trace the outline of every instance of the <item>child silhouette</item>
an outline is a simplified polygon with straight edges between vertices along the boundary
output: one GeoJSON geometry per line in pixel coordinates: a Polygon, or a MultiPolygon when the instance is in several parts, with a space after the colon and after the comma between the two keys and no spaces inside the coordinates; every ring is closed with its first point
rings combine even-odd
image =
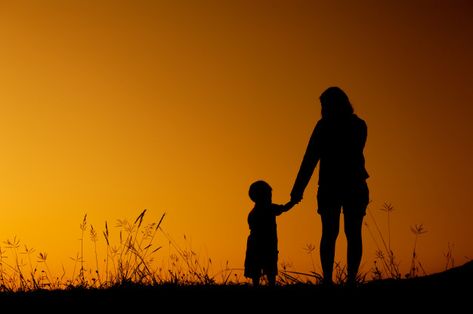
{"type": "Polygon", "coordinates": [[[249,189],[249,197],[255,204],[248,216],[248,221],[250,232],[247,240],[247,244],[245,260],[245,269],[244,274],[246,278],[251,278],[254,286],[258,286],[260,281],[261,276],[266,275],[269,285],[274,286],[276,281],[278,254],[278,246],[276,216],[292,208],[296,202],[290,202],[284,205],[272,204],[272,189],[270,185],[264,181],[260,180],[252,183],[249,189]]]}

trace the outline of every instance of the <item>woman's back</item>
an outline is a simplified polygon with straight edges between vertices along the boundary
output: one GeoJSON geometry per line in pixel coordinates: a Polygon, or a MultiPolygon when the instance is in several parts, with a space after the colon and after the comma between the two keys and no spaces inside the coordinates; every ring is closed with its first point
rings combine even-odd
{"type": "Polygon", "coordinates": [[[320,160],[319,185],[347,183],[345,184],[355,183],[366,180],[369,176],[365,168],[365,161],[363,151],[366,142],[367,134],[367,127],[365,122],[354,113],[341,119],[322,119],[318,122],[313,134],[315,143],[313,149],[318,151],[320,160]]]}

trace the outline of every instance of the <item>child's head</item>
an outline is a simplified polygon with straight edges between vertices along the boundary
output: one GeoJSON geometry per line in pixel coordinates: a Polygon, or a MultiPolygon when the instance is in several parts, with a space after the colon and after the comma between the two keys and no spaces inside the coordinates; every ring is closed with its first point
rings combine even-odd
{"type": "Polygon", "coordinates": [[[266,182],[262,180],[260,180],[253,183],[252,183],[249,189],[249,196],[251,200],[257,204],[267,204],[272,202],[272,189],[270,185],[266,182]]]}

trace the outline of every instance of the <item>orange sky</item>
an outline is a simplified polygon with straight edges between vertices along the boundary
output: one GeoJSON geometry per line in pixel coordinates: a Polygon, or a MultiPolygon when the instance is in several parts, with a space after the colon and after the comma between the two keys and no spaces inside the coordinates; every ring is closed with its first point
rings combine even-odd
{"type": "MultiPolygon", "coordinates": [[[[264,179],[272,185],[274,203],[286,203],[313,126],[320,117],[318,97],[327,86],[338,85],[348,93],[357,113],[367,121],[369,134],[365,152],[372,200],[370,209],[383,232],[387,232],[386,215],[378,209],[387,201],[396,208],[391,217],[391,244],[404,272],[408,270],[414,238],[409,227],[422,223],[429,232],[419,238],[417,254],[428,272],[443,270],[448,243],[455,245],[453,251],[457,265],[473,258],[473,214],[470,197],[473,190],[472,141],[473,5],[467,1],[288,1],[56,1],[0,1],[0,144],[0,240],[17,236],[23,243],[49,253],[51,262],[69,266],[78,249],[79,225],[84,213],[99,230],[107,219],[111,224],[117,219],[134,219],[145,207],[153,220],[167,212],[163,227],[178,240],[184,234],[190,237],[195,250],[214,259],[217,268],[228,259],[230,267],[242,268],[248,227],[246,219],[252,204],[246,193],[253,180],[264,179]]],[[[318,246],[321,229],[315,201],[316,179],[311,180],[302,203],[278,219],[281,262],[291,263],[294,270],[307,271],[312,269],[310,258],[303,249],[309,242],[318,246]]],[[[368,271],[373,265],[375,244],[365,228],[363,270],[368,271]]],[[[340,233],[336,260],[345,261],[345,238],[340,233]]],[[[313,256],[320,272],[318,255],[313,256]]]]}

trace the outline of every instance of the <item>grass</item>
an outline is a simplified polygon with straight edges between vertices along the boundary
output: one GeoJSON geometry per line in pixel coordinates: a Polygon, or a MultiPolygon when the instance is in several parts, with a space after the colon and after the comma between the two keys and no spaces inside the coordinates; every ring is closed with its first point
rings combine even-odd
{"type": "Polygon", "coordinates": [[[388,203],[384,203],[383,207],[380,210],[386,213],[387,219],[387,234],[388,240],[387,242],[373,214],[369,209],[367,211],[375,229],[376,233],[372,231],[369,223],[365,221],[365,226],[374,242],[377,249],[376,252],[376,258],[372,272],[373,274],[373,279],[378,279],[389,278],[400,279],[401,275],[396,257],[391,247],[391,231],[390,225],[391,221],[390,217],[392,212],[394,211],[394,207],[388,203]]]}
{"type": "Polygon", "coordinates": [[[76,256],[72,259],[74,263],[71,277],[66,277],[65,269],[60,276],[54,277],[49,268],[47,260],[47,253],[36,251],[22,244],[16,237],[6,240],[0,248],[0,291],[7,292],[24,292],[45,289],[52,290],[56,289],[93,288],[105,289],[114,287],[135,285],[142,286],[152,286],[169,284],[176,285],[208,285],[215,284],[219,280],[225,284],[238,282],[239,277],[231,276],[235,270],[228,269],[228,263],[225,268],[218,272],[212,272],[212,262],[210,258],[202,260],[190,246],[183,248],[161,227],[166,214],[162,214],[158,221],[145,224],[146,210],[143,210],[133,222],[126,220],[117,220],[115,227],[117,231],[118,239],[116,243],[112,243],[112,234],[106,221],[102,235],[106,245],[105,257],[99,256],[97,245],[99,238],[99,233],[95,227],[88,222],[85,214],[79,226],[80,233],[79,246],[76,256]],[[155,257],[156,253],[161,250],[162,246],[156,243],[158,234],[164,237],[169,245],[168,265],[158,264],[155,257]],[[88,237],[93,245],[93,261],[88,267],[85,258],[85,243],[88,237]],[[36,264],[32,261],[36,253],[36,264]],[[104,260],[103,265],[98,262],[104,260]]]}
{"type": "MultiPolygon", "coordinates": [[[[414,235],[412,255],[409,269],[403,277],[400,269],[400,265],[394,251],[391,246],[391,216],[395,209],[393,205],[385,202],[379,210],[385,213],[387,222],[387,234],[383,234],[371,210],[367,210],[371,223],[365,222],[364,224],[376,246],[376,258],[371,272],[373,280],[390,279],[415,278],[421,275],[427,275],[417,254],[417,246],[419,238],[427,232],[423,224],[416,224],[410,227],[411,231],[414,235]],[[375,230],[372,230],[372,225],[375,230]]],[[[454,267],[453,256],[453,248],[449,243],[448,251],[445,255],[446,261],[446,265],[445,270],[454,267]]]]}
{"type": "Polygon", "coordinates": [[[273,288],[266,287],[254,288],[241,275],[242,269],[230,269],[227,264],[216,272],[211,258],[202,258],[188,245],[182,248],[162,226],[165,213],[155,222],[145,223],[146,209],[134,221],[118,220],[113,230],[106,221],[102,233],[89,223],[85,214],[79,226],[80,236],[72,274],[68,277],[65,270],[58,276],[53,276],[48,265],[48,255],[21,244],[17,237],[7,240],[0,248],[0,303],[3,310],[10,309],[21,312],[42,309],[52,312],[134,312],[172,308],[179,312],[188,311],[220,312],[224,310],[252,310],[300,312],[335,306],[339,309],[352,310],[357,307],[363,308],[363,312],[378,312],[389,304],[390,310],[404,310],[409,303],[409,309],[426,311],[430,308],[452,310],[466,306],[470,289],[461,286],[473,280],[473,263],[463,269],[453,269],[452,246],[445,255],[447,260],[446,267],[453,272],[445,272],[445,276],[419,276],[423,271],[416,252],[419,238],[426,232],[422,225],[413,225],[414,243],[410,278],[401,280],[395,255],[380,229],[374,226],[380,238],[378,250],[384,250],[377,263],[383,266],[374,269],[374,279],[381,278],[389,280],[366,280],[368,274],[361,274],[359,280],[363,284],[357,289],[345,288],[343,284],[346,278],[346,267],[339,263],[335,264],[334,278],[339,285],[329,289],[319,284],[322,278],[315,268],[316,247],[308,244],[305,249],[314,269],[307,273],[292,270],[289,264],[281,264],[278,285],[273,288]],[[156,253],[164,250],[157,242],[158,236],[167,240],[169,252],[165,263],[157,263],[156,253]],[[87,240],[92,242],[93,259],[84,260],[87,240]],[[102,236],[106,246],[104,256],[100,255],[96,244],[102,236]]]}
{"type": "MultiPolygon", "coordinates": [[[[145,223],[146,210],[144,210],[131,222],[125,219],[117,221],[113,230],[109,228],[107,221],[101,234],[89,221],[86,213],[79,225],[79,245],[76,256],[72,259],[74,263],[72,274],[67,277],[64,268],[61,274],[54,276],[49,268],[47,252],[38,252],[22,244],[16,237],[6,240],[0,248],[0,292],[25,292],[41,290],[87,289],[103,289],[132,286],[156,286],[171,285],[175,286],[246,285],[249,281],[242,277],[242,269],[231,269],[227,263],[216,272],[211,258],[202,258],[189,246],[182,248],[162,226],[165,213],[155,222],[145,223]],[[163,246],[156,243],[159,236],[167,241],[169,250],[168,257],[159,263],[155,253],[163,250],[163,246]],[[85,243],[88,239],[92,243],[93,259],[87,264],[85,258],[85,243]],[[98,239],[102,237],[106,244],[104,256],[100,256],[97,246],[98,239]]],[[[386,214],[387,234],[383,233],[372,212],[368,211],[369,223],[365,220],[365,225],[377,248],[376,258],[373,268],[368,272],[359,274],[358,282],[364,285],[370,275],[372,280],[389,279],[402,279],[399,263],[391,246],[391,229],[390,224],[394,207],[386,202],[380,210],[386,214]]],[[[316,247],[309,243],[304,249],[310,260],[313,269],[307,273],[291,269],[291,265],[282,263],[277,281],[280,286],[299,285],[318,285],[322,280],[322,276],[316,269],[315,263],[316,247]]],[[[410,228],[414,236],[414,242],[410,268],[404,278],[414,278],[420,275],[427,275],[416,253],[419,239],[426,231],[423,225],[415,225],[410,228]]],[[[336,261],[334,268],[334,282],[342,286],[346,279],[346,266],[336,261]]],[[[454,266],[453,246],[449,246],[446,256],[446,270],[454,266]]],[[[184,241],[188,243],[188,239],[184,235],[184,241]]]]}
{"type": "MultiPolygon", "coordinates": [[[[368,208],[365,220],[364,225],[376,247],[375,258],[373,267],[367,272],[361,272],[358,274],[357,281],[360,286],[370,280],[374,280],[393,279],[397,280],[427,275],[417,254],[417,245],[420,237],[427,232],[422,224],[417,224],[411,227],[411,231],[414,236],[410,267],[403,277],[400,264],[394,250],[391,245],[391,226],[392,216],[395,210],[394,206],[386,201],[379,211],[385,214],[386,221],[384,233],[372,211],[368,208]]],[[[318,284],[322,282],[322,275],[316,271],[314,260],[314,254],[317,248],[312,244],[307,244],[304,250],[310,257],[312,269],[309,273],[304,273],[291,271],[283,264],[280,283],[284,284],[291,283],[305,283],[318,284]]],[[[339,285],[343,286],[347,278],[346,265],[336,261],[334,264],[334,282],[339,285]]],[[[445,253],[446,262],[445,271],[454,267],[453,246],[449,244],[447,253],[445,253]]]]}

